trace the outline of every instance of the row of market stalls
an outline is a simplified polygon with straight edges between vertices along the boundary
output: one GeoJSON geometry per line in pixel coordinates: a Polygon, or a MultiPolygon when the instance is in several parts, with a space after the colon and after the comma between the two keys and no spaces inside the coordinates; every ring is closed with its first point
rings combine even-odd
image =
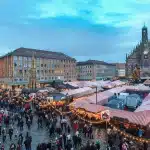
{"type": "Polygon", "coordinates": [[[83,81],[69,82],[65,83],[68,84],[77,88],[78,86],[78,88],[89,87],[99,87],[104,88],[102,87],[107,88],[112,88],[118,86],[124,85],[127,83],[119,80],[113,81],[107,80],[109,81],[83,81]]]}
{"type": "Polygon", "coordinates": [[[83,97],[84,96],[88,96],[95,93],[97,89],[97,93],[98,92],[99,92],[103,90],[101,87],[97,88],[98,89],[93,88],[89,87],[82,87],[84,88],[80,88],[73,90],[68,90],[61,92],[61,93],[65,95],[72,96],[75,98],[83,97]]]}
{"type": "Polygon", "coordinates": [[[99,105],[96,104],[96,96],[94,95],[88,97],[84,99],[75,101],[71,104],[72,109],[72,113],[77,116],[84,121],[94,124],[100,124],[107,121],[108,119],[108,124],[115,130],[126,137],[126,138],[130,138],[131,140],[135,140],[139,142],[148,143],[150,143],[150,114],[149,116],[150,110],[150,94],[147,95],[144,99],[142,104],[133,112],[128,111],[124,110],[113,109],[109,107],[103,106],[102,105],[108,101],[109,97],[113,96],[115,92],[116,93],[124,92],[128,90],[130,91],[143,92],[150,92],[150,87],[149,87],[142,85],[139,85],[135,86],[126,86],[118,87],[102,92],[97,95],[99,105]],[[142,135],[144,132],[144,138],[142,135]],[[132,132],[134,134],[131,134],[131,130],[132,132]],[[136,135],[138,132],[138,136],[136,135]],[[123,126],[123,131],[122,129],[123,126]]]}
{"type": "Polygon", "coordinates": [[[104,87],[109,84],[112,85],[116,86],[115,87],[124,85],[126,83],[119,80],[117,80],[112,82],[110,81],[83,81],[71,82],[61,83],[59,86],[64,89],[62,92],[58,92],[59,91],[55,89],[57,88],[47,87],[46,87],[42,89],[37,89],[34,91],[29,90],[31,89],[23,89],[24,93],[31,93],[30,95],[35,97],[35,95],[40,96],[44,96],[51,97],[53,92],[54,93],[56,98],[56,93],[57,93],[57,97],[60,97],[63,95],[61,94],[75,98],[88,97],[91,95],[92,95],[90,99],[94,99],[95,95],[92,94],[97,93],[98,95],[98,102],[100,105],[102,101],[99,99],[100,97],[104,98],[104,96],[107,100],[108,96],[112,96],[112,92],[110,92],[106,91],[102,93],[102,97],[101,94],[101,92],[105,89],[101,88],[104,87]],[[59,96],[60,94],[61,96],[59,96]]]}
{"type": "Polygon", "coordinates": [[[102,105],[106,103],[110,97],[114,95],[114,93],[117,93],[124,92],[127,90],[131,90],[139,92],[144,91],[150,91],[150,88],[143,85],[140,85],[136,86],[127,86],[119,87],[112,89],[99,93],[98,93],[97,97],[97,101],[99,105],[96,105],[96,95],[94,95],[87,97],[83,100],[79,100],[74,102],[74,104],[73,104],[76,109],[80,108],[85,110],[88,112],[97,113],[105,110],[109,110],[110,112],[110,117],[112,118],[115,116],[121,118],[125,118],[129,120],[129,122],[136,124],[142,125],[145,126],[149,124],[150,122],[150,115],[148,115],[148,112],[150,112],[150,94],[146,96],[141,105],[141,106],[138,107],[135,112],[131,112],[123,110],[118,110],[112,109],[108,107],[102,106],[102,105]]]}
{"type": "MultiPolygon", "coordinates": [[[[127,92],[125,91],[144,92],[150,92],[150,87],[142,85],[132,86],[125,85],[117,80],[116,85],[116,87],[102,92],[98,92],[94,95],[96,89],[90,85],[80,88],[71,90],[66,90],[62,92],[62,94],[75,97],[78,98],[78,97],[82,97],[82,99],[75,100],[74,102],[69,105],[70,107],[70,112],[84,121],[94,124],[99,124],[106,121],[104,118],[110,118],[108,124],[117,129],[119,132],[127,137],[144,142],[146,142],[150,143],[150,140],[149,140],[142,138],[138,138],[135,136],[130,135],[132,134],[128,134],[120,129],[120,125],[122,125],[127,129],[134,129],[132,128],[139,130],[147,131],[146,128],[150,126],[150,114],[149,116],[150,110],[150,94],[147,95],[143,101],[142,105],[138,107],[135,111],[136,112],[129,112],[129,111],[113,109],[102,105],[109,101],[107,100],[111,97],[116,93],[127,92]],[[105,113],[109,111],[109,114],[105,113]],[[117,85],[118,82],[118,87],[117,85]]],[[[40,105],[46,107],[53,104],[50,103],[44,105],[40,105]]],[[[53,109],[57,110],[57,108],[55,104],[53,109]]],[[[64,112],[59,112],[64,115],[66,113],[64,112]]]]}
{"type": "MultiPolygon", "coordinates": [[[[62,93],[66,95],[66,94],[70,96],[74,96],[72,97],[77,98],[84,96],[88,96],[94,94],[94,93],[99,93],[99,94],[98,97],[100,97],[99,95],[100,95],[102,94],[98,92],[100,92],[104,90],[103,87],[107,86],[108,85],[112,85],[116,87],[121,86],[126,84],[126,83],[119,80],[117,80],[112,82],[110,81],[86,81],[74,82],[70,82],[66,83],[76,87],[78,89],[75,89],[71,90],[73,89],[62,91],[64,92],[60,92],[62,93]]],[[[108,94],[107,90],[104,95],[109,96],[107,95],[113,94],[109,92],[110,94],[108,94]]]]}

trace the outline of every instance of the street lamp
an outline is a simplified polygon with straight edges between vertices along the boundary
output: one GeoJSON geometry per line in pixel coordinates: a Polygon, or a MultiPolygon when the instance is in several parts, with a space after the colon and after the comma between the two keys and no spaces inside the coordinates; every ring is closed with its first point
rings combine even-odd
{"type": "Polygon", "coordinates": [[[96,90],[96,106],[97,104],[97,86],[95,86],[96,90]]]}

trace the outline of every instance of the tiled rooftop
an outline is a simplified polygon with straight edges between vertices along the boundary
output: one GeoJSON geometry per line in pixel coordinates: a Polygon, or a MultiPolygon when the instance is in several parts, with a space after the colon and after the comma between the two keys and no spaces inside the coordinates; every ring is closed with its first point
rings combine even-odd
{"type": "Polygon", "coordinates": [[[34,56],[37,58],[44,58],[51,59],[66,60],[71,60],[75,61],[75,59],[71,57],[64,54],[65,53],[58,52],[54,52],[46,50],[40,50],[36,49],[26,48],[20,47],[22,48],[19,48],[10,53],[9,53],[6,55],[4,56],[11,56],[9,55],[16,56],[31,57],[32,57],[34,53],[34,56]]]}

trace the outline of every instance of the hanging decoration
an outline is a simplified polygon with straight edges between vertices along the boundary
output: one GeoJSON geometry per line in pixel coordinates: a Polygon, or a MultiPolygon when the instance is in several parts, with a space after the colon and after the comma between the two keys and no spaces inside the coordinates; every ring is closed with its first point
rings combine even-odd
{"type": "MultiPolygon", "coordinates": [[[[101,113],[100,111],[99,113],[87,112],[86,110],[79,108],[77,108],[77,109],[72,106],[74,105],[70,105],[69,109],[71,110],[68,112],[63,112],[58,109],[59,107],[60,109],[63,103],[63,105],[66,103],[62,102],[64,103],[51,102],[53,103],[42,102],[41,104],[40,102],[40,107],[42,108],[46,108],[50,107],[60,114],[61,115],[66,115],[70,113],[71,113],[77,117],[81,120],[90,124],[95,124],[93,125],[105,123],[106,121],[107,120],[108,125],[110,125],[113,129],[114,130],[125,137],[130,139],[133,140],[143,143],[150,143],[150,140],[148,139],[143,138],[135,136],[134,136],[123,131],[118,128],[112,123],[110,119],[108,119],[110,116],[108,111],[105,112],[105,111],[101,113]],[[102,118],[103,115],[107,112],[108,117],[105,119],[102,118]]],[[[136,127],[137,129],[137,125],[130,124],[129,122],[125,122],[123,123],[124,125],[127,129],[131,126],[132,127],[136,127]]]]}

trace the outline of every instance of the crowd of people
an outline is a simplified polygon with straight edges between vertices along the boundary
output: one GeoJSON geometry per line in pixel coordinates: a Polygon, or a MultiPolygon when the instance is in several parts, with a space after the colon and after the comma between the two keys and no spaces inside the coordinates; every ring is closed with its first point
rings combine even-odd
{"type": "MultiPolygon", "coordinates": [[[[65,150],[80,149],[82,146],[82,135],[78,128],[74,122],[74,126],[71,126],[70,122],[69,117],[63,116],[54,112],[52,109],[40,109],[39,104],[39,102],[43,100],[44,98],[43,96],[36,99],[39,101],[30,102],[30,104],[28,103],[28,107],[25,107],[27,103],[22,100],[26,99],[30,99],[28,94],[22,94],[18,96],[20,97],[10,97],[10,95],[7,90],[5,91],[1,91],[0,106],[1,109],[0,114],[0,135],[1,139],[0,144],[0,149],[3,150],[8,149],[8,143],[9,145],[9,149],[12,150],[21,150],[25,148],[25,150],[37,149],[38,150],[48,150],[46,149],[55,150],[60,150],[64,149],[65,150]],[[49,141],[47,142],[44,141],[40,143],[35,143],[37,144],[36,148],[32,146],[33,139],[32,134],[32,126],[35,126],[37,123],[37,132],[38,130],[39,129],[46,130],[48,134],[49,138],[49,141]]],[[[92,136],[92,127],[90,126],[85,126],[83,129],[83,134],[89,138],[89,140],[92,136]]]]}
{"type": "MultiPolygon", "coordinates": [[[[36,150],[78,150],[101,150],[106,149],[119,150],[137,149],[133,142],[129,141],[129,139],[125,139],[117,134],[113,132],[111,134],[107,134],[106,141],[102,143],[101,139],[95,139],[94,130],[95,132],[95,127],[92,126],[92,124],[87,124],[86,122],[78,120],[78,118],[71,116],[73,115],[64,116],[55,112],[52,108],[41,109],[38,102],[45,100],[44,96],[35,98],[37,99],[30,102],[26,102],[20,99],[29,99],[29,94],[22,94],[17,97],[11,97],[7,91],[1,91],[0,106],[1,109],[0,114],[0,150],[36,150]],[[34,138],[37,138],[32,136],[32,127],[36,125],[38,130],[46,130],[48,141],[42,141],[39,143],[33,144],[34,138]]],[[[113,131],[113,129],[110,130],[113,131]]],[[[143,149],[146,150],[146,148],[143,149]]]]}

